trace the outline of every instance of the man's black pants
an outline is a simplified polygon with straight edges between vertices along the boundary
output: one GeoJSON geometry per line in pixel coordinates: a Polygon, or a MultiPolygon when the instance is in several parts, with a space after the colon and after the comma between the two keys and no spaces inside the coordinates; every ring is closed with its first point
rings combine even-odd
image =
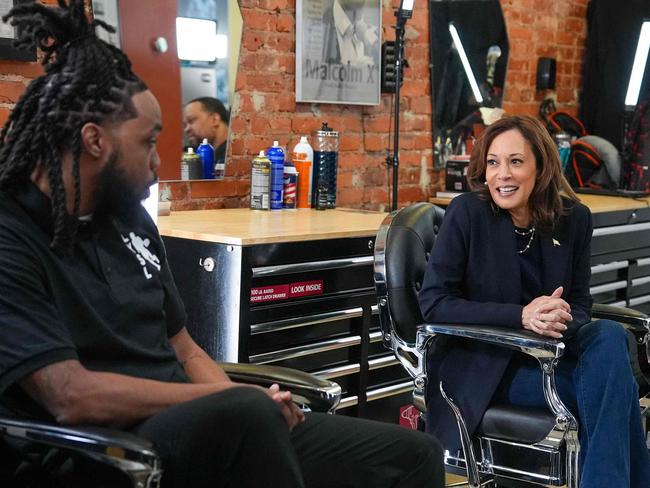
{"type": "Polygon", "coordinates": [[[441,448],[433,437],[395,425],[341,416],[313,413],[308,414],[305,422],[289,432],[284,418],[274,403],[264,392],[251,388],[234,388],[166,409],[137,426],[134,433],[155,443],[163,464],[163,488],[207,487],[258,488],[267,487],[290,488],[298,487],[315,488],[371,487],[379,488],[444,487],[444,473],[441,448]]]}

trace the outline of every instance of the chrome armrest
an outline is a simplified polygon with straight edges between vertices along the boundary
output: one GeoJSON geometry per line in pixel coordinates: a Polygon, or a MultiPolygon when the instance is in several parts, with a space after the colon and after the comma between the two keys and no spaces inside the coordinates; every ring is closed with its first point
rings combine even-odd
{"type": "Polygon", "coordinates": [[[564,352],[565,344],[559,340],[541,336],[522,329],[516,329],[475,325],[423,324],[418,327],[418,344],[423,343],[437,334],[460,337],[509,348],[536,358],[540,364],[543,376],[543,387],[545,399],[549,408],[556,418],[556,428],[561,432],[577,429],[577,423],[574,417],[562,402],[556,389],[554,377],[554,368],[557,362],[564,352]]]}
{"type": "Polygon", "coordinates": [[[565,346],[563,342],[555,339],[544,337],[522,329],[514,329],[503,327],[496,327],[477,325],[433,324],[423,324],[418,327],[418,343],[423,338],[437,334],[460,337],[475,340],[513,349],[532,356],[538,359],[556,359],[562,356],[565,346]]]}
{"type": "Polygon", "coordinates": [[[127,432],[98,427],[65,427],[54,423],[29,421],[0,417],[0,436],[35,444],[54,447],[75,452],[104,464],[110,465],[126,474],[130,479],[133,487],[143,487],[158,486],[162,472],[159,458],[153,447],[152,443],[127,432]]]}
{"type": "Polygon", "coordinates": [[[634,331],[640,333],[650,333],[650,317],[643,313],[629,308],[599,304],[593,304],[592,309],[592,318],[597,319],[607,319],[619,322],[625,324],[634,331]]]}
{"type": "Polygon", "coordinates": [[[245,383],[252,383],[267,387],[275,383],[279,385],[282,390],[286,390],[291,392],[295,402],[307,406],[310,410],[328,412],[333,411],[339,404],[342,392],[341,388],[337,383],[317,377],[312,374],[289,368],[274,366],[239,363],[218,363],[233,381],[245,383]]]}

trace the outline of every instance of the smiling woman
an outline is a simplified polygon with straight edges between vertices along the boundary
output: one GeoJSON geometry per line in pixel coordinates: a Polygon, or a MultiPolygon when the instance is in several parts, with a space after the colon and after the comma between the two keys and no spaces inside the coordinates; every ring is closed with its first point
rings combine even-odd
{"type": "Polygon", "coordinates": [[[538,120],[529,116],[512,116],[501,120],[489,126],[481,137],[472,155],[468,171],[468,181],[470,188],[485,200],[489,201],[493,208],[507,210],[511,215],[516,226],[526,227],[531,223],[541,230],[549,230],[563,213],[564,206],[560,191],[577,202],[577,197],[562,174],[561,165],[556,147],[548,132],[538,120]]]}

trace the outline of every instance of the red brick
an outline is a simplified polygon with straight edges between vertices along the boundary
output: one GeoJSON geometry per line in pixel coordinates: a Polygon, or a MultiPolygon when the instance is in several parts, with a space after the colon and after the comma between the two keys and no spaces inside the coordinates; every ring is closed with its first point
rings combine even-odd
{"type": "Polygon", "coordinates": [[[258,3],[260,8],[262,9],[279,11],[288,8],[292,6],[292,0],[260,0],[258,3]]]}
{"type": "Polygon", "coordinates": [[[525,28],[514,27],[509,29],[508,28],[509,36],[512,40],[518,40],[516,41],[524,40],[528,41],[532,39],[533,35],[531,29],[525,28]]]}
{"type": "Polygon", "coordinates": [[[266,12],[257,10],[245,9],[242,16],[247,30],[257,30],[268,31],[274,19],[274,15],[270,12],[266,12]]]}
{"type": "Polygon", "coordinates": [[[239,155],[244,154],[245,150],[245,143],[244,139],[240,138],[233,139],[232,136],[229,144],[231,152],[231,154],[235,155],[239,155]]]}
{"type": "Polygon", "coordinates": [[[32,79],[44,74],[44,70],[41,64],[37,62],[23,62],[2,60],[0,63],[0,73],[5,74],[13,74],[25,77],[25,78],[32,79]]]}
{"type": "Polygon", "coordinates": [[[171,200],[183,200],[188,199],[190,194],[189,189],[189,182],[176,181],[178,182],[172,182],[166,183],[171,191],[171,200]]]}
{"type": "Polygon", "coordinates": [[[227,175],[234,177],[240,178],[250,176],[251,170],[251,165],[253,156],[249,156],[251,157],[233,159],[228,163],[226,167],[227,175]]]}
{"type": "Polygon", "coordinates": [[[176,201],[172,201],[171,208],[171,212],[177,211],[181,211],[196,210],[201,208],[201,200],[178,200],[176,201]]]}
{"type": "Polygon", "coordinates": [[[295,22],[293,14],[281,14],[276,17],[275,22],[275,27],[276,31],[281,32],[294,32],[294,26],[295,22]]]}
{"type": "Polygon", "coordinates": [[[4,81],[0,81],[0,103],[15,104],[23,93],[25,91],[26,85],[20,82],[4,81]]]}
{"type": "Polygon", "coordinates": [[[4,126],[11,112],[11,110],[7,108],[0,108],[0,127],[4,126]]]}
{"type": "Polygon", "coordinates": [[[298,117],[294,116],[292,122],[292,129],[294,134],[309,135],[314,131],[319,129],[321,126],[321,121],[313,116],[307,117],[298,117]]]}
{"type": "Polygon", "coordinates": [[[250,51],[256,51],[261,48],[264,44],[266,36],[265,34],[260,34],[259,32],[249,31],[244,30],[242,42],[244,48],[250,51]]]}
{"type": "Polygon", "coordinates": [[[388,135],[374,135],[366,134],[364,137],[364,146],[367,151],[377,151],[384,150],[388,148],[388,135]]]}

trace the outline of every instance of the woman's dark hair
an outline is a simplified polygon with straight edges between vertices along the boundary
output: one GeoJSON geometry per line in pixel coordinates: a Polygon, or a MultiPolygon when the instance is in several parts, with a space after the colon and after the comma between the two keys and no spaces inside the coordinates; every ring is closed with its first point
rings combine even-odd
{"type": "Polygon", "coordinates": [[[109,124],[116,123],[138,116],[131,96],[148,88],[132,71],[130,62],[123,52],[96,37],[95,29],[98,25],[113,33],[113,28],[98,20],[90,22],[86,15],[83,0],[58,0],[58,6],[48,7],[36,2],[16,5],[2,20],[11,22],[19,33],[14,45],[19,48],[38,48],[44,53],[43,62],[45,74],[33,80],[15,106],[0,134],[0,189],[6,190],[28,181],[37,165],[42,165],[47,172],[51,193],[54,233],[52,247],[67,252],[71,250],[77,231],[80,196],[79,160],[81,153],[81,129],[85,123],[109,124]],[[73,155],[74,207],[71,215],[67,212],[65,191],[62,175],[62,159],[67,152],[73,155]]]}
{"type": "Polygon", "coordinates": [[[532,223],[541,231],[548,232],[552,229],[558,218],[567,212],[560,191],[572,200],[577,201],[577,197],[562,173],[558,150],[553,140],[544,126],[538,120],[531,116],[510,116],[501,119],[487,127],[478,139],[471,156],[467,178],[471,190],[480,194],[482,198],[488,200],[495,211],[499,209],[492,199],[489,190],[485,184],[486,178],[487,154],[494,139],[499,135],[513,129],[519,131],[530,146],[535,157],[537,169],[536,181],[528,202],[532,223]]]}

